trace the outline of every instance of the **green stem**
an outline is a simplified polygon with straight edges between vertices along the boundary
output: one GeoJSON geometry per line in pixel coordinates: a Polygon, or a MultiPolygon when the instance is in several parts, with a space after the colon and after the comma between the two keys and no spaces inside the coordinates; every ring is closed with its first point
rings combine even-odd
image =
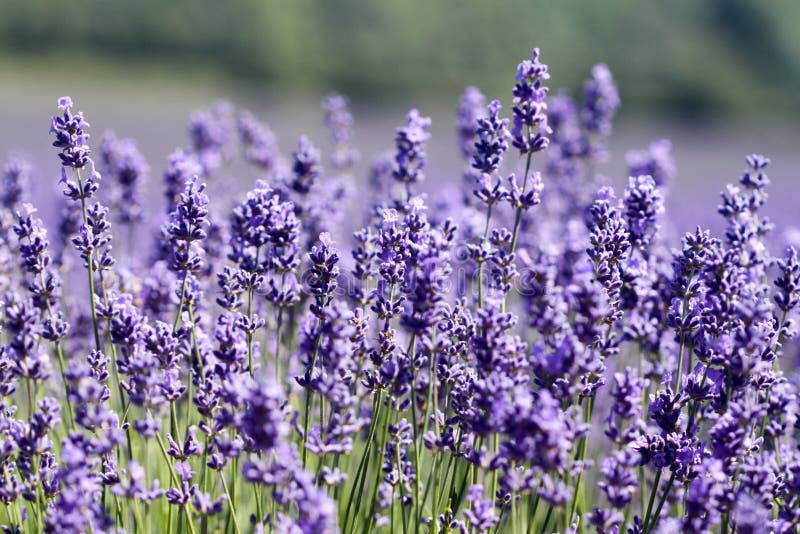
{"type": "Polygon", "coordinates": [[[646,534],[656,496],[658,492],[660,480],[662,474],[662,470],[659,470],[656,474],[654,479],[653,486],[648,505],[647,510],[643,522],[645,533],[646,534]]]}
{"type": "Polygon", "coordinates": [[[354,479],[354,483],[351,489],[348,499],[348,504],[345,513],[343,524],[346,530],[351,509],[354,501],[354,493],[358,490],[358,501],[360,502],[366,479],[367,471],[365,468],[369,460],[372,444],[374,440],[376,428],[381,414],[380,412],[382,391],[380,389],[375,396],[373,403],[372,419],[367,441],[363,455],[354,479]]]}
{"type": "Polygon", "coordinates": [[[532,534],[534,530],[536,514],[537,512],[540,499],[540,494],[537,492],[535,497],[532,502],[531,499],[532,495],[529,495],[528,500],[529,505],[528,520],[528,526],[527,530],[528,534],[532,534]]]}
{"type": "Polygon", "coordinates": [[[220,470],[219,474],[221,483],[229,505],[230,511],[230,515],[233,521],[234,529],[236,534],[240,534],[240,529],[238,521],[234,504],[231,495],[223,474],[220,470]]]}
{"type": "MultiPolygon", "coordinates": [[[[101,347],[96,307],[94,299],[95,294],[94,281],[93,254],[87,254],[87,265],[90,300],[90,305],[93,327],[93,331],[96,350],[100,351],[101,347]]],[[[88,228],[88,217],[84,195],[83,186],[80,171],[77,167],[75,170],[79,190],[83,222],[88,228]]]]}
{"type": "MultiPolygon", "coordinates": [[[[515,220],[510,247],[509,250],[511,254],[515,252],[523,210],[523,206],[518,206],[515,215],[515,220]]],[[[524,194],[527,186],[533,152],[528,152],[526,162],[525,172],[523,181],[522,194],[524,194]]]]}
{"type": "MultiPolygon", "coordinates": [[[[668,481],[660,500],[655,513],[652,517],[649,527],[645,521],[645,527],[644,534],[646,534],[654,529],[657,524],[664,504],[668,497],[676,477],[674,473],[672,473],[668,481]]],[[[653,494],[654,496],[658,488],[654,487],[653,494]]],[[[652,503],[652,496],[651,498],[651,505],[652,503]]]]}
{"type": "Polygon", "coordinates": [[[414,366],[414,362],[416,349],[416,334],[412,334],[411,340],[409,344],[409,352],[412,369],[412,383],[411,394],[412,398],[411,409],[414,438],[414,468],[416,475],[414,479],[415,502],[416,510],[415,533],[419,533],[419,526],[421,522],[422,514],[422,504],[420,501],[420,487],[419,478],[420,452],[418,435],[419,429],[417,419],[417,404],[416,400],[417,396],[416,387],[416,370],[414,366]]]}
{"type": "MultiPolygon", "coordinates": [[[[61,344],[58,340],[53,341],[56,352],[59,368],[65,393],[65,397],[68,415],[68,419],[70,430],[74,429],[74,418],[72,406],[69,397],[69,386],[65,374],[65,361],[62,349],[61,344]]],[[[49,295],[45,295],[44,298],[48,315],[51,321],[55,322],[55,318],[49,300],[49,295]]],[[[47,287],[44,277],[44,272],[41,270],[39,274],[42,287],[47,287]]]]}
{"type": "MultiPolygon", "coordinates": [[[[164,457],[169,470],[171,481],[177,487],[180,483],[173,467],[165,446],[160,434],[156,433],[155,437],[164,457]]],[[[191,512],[188,505],[182,507],[185,513],[189,530],[191,534],[196,534],[195,531],[191,512]]]]}
{"type": "MultiPolygon", "coordinates": [[[[403,504],[405,500],[405,495],[404,486],[402,480],[402,469],[400,451],[399,443],[395,443],[395,455],[396,467],[398,471],[399,480],[397,485],[400,492],[400,507],[402,519],[403,534],[407,534],[407,517],[405,508],[403,504]]],[[[415,479],[419,478],[415,475],[415,479]]]]}
{"type": "MultiPolygon", "coordinates": [[[[367,520],[367,527],[366,532],[370,532],[372,527],[372,523],[374,516],[375,509],[377,498],[377,492],[381,476],[381,469],[376,469],[376,477],[371,500],[372,504],[370,514],[367,520]]],[[[388,411],[387,411],[379,444],[378,454],[379,460],[383,450],[385,450],[388,431],[389,421],[390,417],[388,411]]],[[[358,511],[360,508],[360,494],[359,499],[356,503],[356,519],[358,516],[358,511]]],[[[352,526],[355,527],[355,520],[352,526]]]]}
{"type": "Polygon", "coordinates": [[[551,504],[548,508],[541,530],[541,534],[545,534],[551,518],[553,511],[553,505],[551,504]]]}
{"type": "MultiPolygon", "coordinates": [[[[312,400],[312,391],[310,388],[306,388],[306,394],[304,414],[303,452],[302,457],[302,462],[304,469],[307,464],[307,444],[310,419],[310,411],[312,400]]],[[[318,351],[319,346],[321,342],[321,334],[317,333],[314,349],[311,358],[311,374],[316,366],[318,351]]],[[[321,398],[320,403],[324,402],[321,398]]],[[[322,420],[319,424],[322,425],[322,420]]],[[[320,409],[323,409],[321,405],[320,409]]]]}
{"type": "Polygon", "coordinates": [[[177,330],[177,329],[180,324],[182,311],[183,311],[183,306],[188,275],[188,270],[184,270],[182,277],[181,288],[179,296],[179,302],[174,319],[173,324],[173,332],[177,330]]]}
{"type": "MultiPolygon", "coordinates": [[[[583,436],[579,444],[578,451],[576,451],[576,459],[578,459],[581,465],[573,492],[572,503],[570,509],[570,514],[567,519],[567,526],[571,523],[576,511],[579,491],[581,486],[582,478],[584,470],[583,463],[585,458],[585,454],[587,446],[588,436],[588,432],[587,435],[583,436]]],[[[590,426],[594,403],[594,397],[589,397],[585,411],[585,423],[590,426]]]]}
{"type": "Polygon", "coordinates": [[[276,341],[274,369],[275,373],[275,379],[279,386],[282,386],[282,379],[280,375],[281,339],[281,334],[283,319],[283,313],[284,309],[282,306],[278,312],[276,330],[276,341]]]}
{"type": "MultiPolygon", "coordinates": [[[[484,299],[483,292],[483,279],[484,261],[480,261],[478,265],[477,281],[478,285],[478,298],[479,308],[483,308],[483,303],[484,299]]],[[[481,250],[487,241],[490,226],[490,222],[492,214],[493,204],[489,202],[487,209],[487,213],[484,231],[481,243],[481,250]]]]}

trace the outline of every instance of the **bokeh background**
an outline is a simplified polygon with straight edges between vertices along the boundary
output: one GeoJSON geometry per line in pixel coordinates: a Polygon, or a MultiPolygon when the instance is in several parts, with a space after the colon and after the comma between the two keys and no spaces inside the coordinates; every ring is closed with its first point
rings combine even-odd
{"type": "Polygon", "coordinates": [[[616,184],[625,182],[624,152],[664,137],[672,140],[679,173],[667,206],[678,229],[714,223],[717,194],[727,182],[738,179],[747,153],[760,152],[772,158],[772,197],[767,212],[780,224],[798,222],[800,139],[800,3],[795,0],[568,0],[438,0],[136,0],[1,0],[0,7],[0,157],[20,150],[34,158],[42,192],[59,169],[46,132],[57,97],[69,93],[91,121],[96,142],[107,127],[138,140],[157,179],[169,152],[185,143],[185,124],[190,111],[222,98],[252,110],[274,127],[287,154],[300,132],[324,141],[319,99],[333,89],[350,95],[356,119],[356,141],[364,157],[363,172],[372,156],[392,146],[393,133],[409,107],[417,107],[434,119],[428,178],[434,183],[458,182],[460,169],[453,125],[458,98],[468,84],[508,104],[516,65],[536,45],[551,68],[551,87],[578,95],[593,63],[606,62],[616,77],[623,102],[611,147],[612,158],[603,170],[616,184]]]}

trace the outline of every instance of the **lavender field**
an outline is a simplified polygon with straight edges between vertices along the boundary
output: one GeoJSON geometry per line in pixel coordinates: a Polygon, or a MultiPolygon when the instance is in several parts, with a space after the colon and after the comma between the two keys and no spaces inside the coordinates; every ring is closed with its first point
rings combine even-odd
{"type": "Polygon", "coordinates": [[[796,532],[800,529],[800,467],[796,311],[800,296],[800,223],[795,214],[800,158],[792,124],[754,119],[699,123],[639,114],[616,122],[626,91],[602,62],[590,69],[580,92],[562,93],[549,68],[547,50],[536,50],[507,75],[507,91],[496,101],[480,92],[481,80],[450,99],[384,103],[341,96],[252,94],[213,82],[166,85],[81,79],[37,85],[23,68],[0,89],[1,147],[5,152],[0,199],[0,518],[5,532],[567,533],[796,532]]]}

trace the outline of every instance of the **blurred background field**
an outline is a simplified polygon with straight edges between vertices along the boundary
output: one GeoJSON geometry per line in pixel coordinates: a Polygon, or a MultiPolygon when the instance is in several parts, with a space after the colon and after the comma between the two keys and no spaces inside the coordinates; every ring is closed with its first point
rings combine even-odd
{"type": "Polygon", "coordinates": [[[718,190],[739,176],[746,153],[762,152],[773,159],[770,214],[778,223],[793,223],[800,186],[796,173],[800,163],[800,3],[795,0],[550,1],[408,0],[139,0],[134,2],[117,0],[2,0],[0,10],[0,157],[19,149],[34,158],[40,183],[50,187],[58,168],[49,146],[47,127],[58,96],[69,93],[91,120],[96,143],[106,128],[137,139],[152,168],[154,187],[168,153],[185,142],[185,122],[191,110],[222,98],[251,109],[275,129],[287,154],[301,132],[324,144],[319,98],[333,89],[350,95],[356,119],[356,142],[364,157],[363,172],[374,154],[392,146],[393,133],[409,107],[418,107],[434,119],[428,186],[458,183],[460,167],[453,126],[458,97],[468,84],[508,103],[516,64],[538,46],[552,71],[551,87],[577,94],[593,63],[607,62],[617,80],[623,102],[611,148],[612,159],[603,171],[617,184],[625,180],[624,152],[663,137],[672,139],[679,173],[667,208],[678,228],[713,223],[718,190]]]}

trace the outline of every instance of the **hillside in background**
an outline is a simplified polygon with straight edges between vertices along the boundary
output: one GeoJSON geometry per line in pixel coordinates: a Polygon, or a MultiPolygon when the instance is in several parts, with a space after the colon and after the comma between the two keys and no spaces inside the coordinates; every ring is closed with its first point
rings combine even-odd
{"type": "Polygon", "coordinates": [[[629,0],[590,1],[512,0],[500,2],[469,0],[428,2],[401,0],[139,0],[134,2],[117,0],[4,0],[0,13],[0,55],[25,61],[60,61],[66,69],[75,57],[99,63],[140,61],[212,70],[243,85],[269,84],[284,89],[325,91],[333,87],[358,96],[386,98],[458,93],[465,85],[483,81],[482,88],[490,95],[506,96],[518,58],[528,54],[532,46],[542,47],[544,59],[553,66],[553,86],[577,89],[592,64],[600,60],[608,63],[621,85],[627,111],[644,107],[694,117],[762,113],[754,101],[769,98],[771,113],[800,113],[797,85],[800,80],[800,35],[795,30],[800,17],[800,3],[790,0],[687,0],[636,2],[629,0]]]}

